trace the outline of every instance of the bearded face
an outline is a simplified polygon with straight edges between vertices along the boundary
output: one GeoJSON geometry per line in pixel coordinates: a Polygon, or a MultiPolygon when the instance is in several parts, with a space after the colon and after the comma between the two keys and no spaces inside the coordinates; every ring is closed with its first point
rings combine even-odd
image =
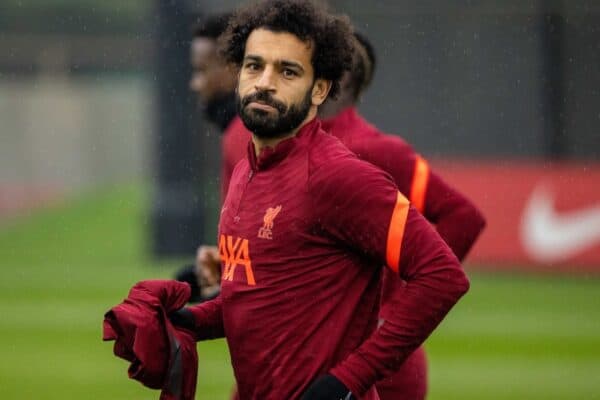
{"type": "Polygon", "coordinates": [[[244,57],[240,67],[237,93],[238,97],[239,113],[245,125],[257,138],[270,139],[282,137],[295,133],[312,115],[316,115],[317,108],[326,98],[331,82],[320,78],[316,80],[312,61],[314,46],[311,41],[304,41],[289,32],[276,32],[263,28],[253,30],[246,42],[244,57]]]}
{"type": "Polygon", "coordinates": [[[268,91],[257,91],[242,98],[238,95],[239,113],[245,126],[259,138],[275,138],[283,136],[299,127],[308,115],[311,105],[311,88],[305,94],[300,102],[288,105],[277,99],[268,91]]]}

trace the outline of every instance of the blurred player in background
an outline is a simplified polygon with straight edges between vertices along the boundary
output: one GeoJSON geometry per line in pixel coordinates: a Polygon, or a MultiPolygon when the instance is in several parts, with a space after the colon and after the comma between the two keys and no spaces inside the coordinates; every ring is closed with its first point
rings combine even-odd
{"type": "Polygon", "coordinates": [[[352,67],[351,25],[308,1],[276,0],[253,5],[234,17],[224,38],[226,57],[241,67],[238,88],[240,112],[245,126],[253,133],[246,158],[237,163],[222,210],[219,231],[219,253],[223,262],[222,292],[216,299],[185,309],[173,318],[195,330],[199,340],[227,336],[241,399],[378,399],[373,384],[397,370],[405,359],[420,345],[469,286],[456,257],[431,226],[397,190],[389,175],[358,158],[319,126],[317,109],[329,95],[336,96],[344,69],[352,67]],[[388,278],[402,283],[387,295],[385,318],[377,323],[382,265],[392,270],[388,278]]]}
{"type": "Polygon", "coordinates": [[[198,97],[198,103],[203,108],[204,114],[208,120],[214,123],[223,131],[227,128],[237,113],[235,94],[235,88],[237,80],[237,72],[234,66],[228,64],[218,55],[217,46],[217,39],[225,30],[231,14],[225,13],[209,17],[194,29],[190,52],[190,60],[192,68],[192,75],[190,81],[190,88],[198,97]]]}
{"type": "MultiPolygon", "coordinates": [[[[384,134],[360,116],[356,107],[361,96],[372,81],[376,65],[376,56],[372,45],[364,35],[355,32],[353,67],[343,77],[341,83],[342,91],[336,100],[328,99],[319,109],[319,115],[323,120],[323,128],[338,138],[360,158],[371,163],[389,173],[401,192],[407,196],[411,202],[436,228],[438,232],[460,260],[464,259],[485,225],[484,218],[475,206],[466,198],[447,184],[429,168],[429,164],[398,136],[384,134]]],[[[426,397],[427,387],[427,366],[424,348],[420,346],[393,376],[377,384],[377,389],[382,400],[421,400],[426,397]]],[[[389,279],[388,271],[384,272],[381,318],[385,319],[386,309],[385,305],[391,292],[401,289],[401,282],[395,279],[389,279]]]]}
{"type": "MultiPolygon", "coordinates": [[[[237,71],[234,66],[225,63],[218,53],[217,48],[217,39],[226,29],[231,13],[221,13],[207,18],[202,22],[195,26],[190,50],[190,60],[192,68],[192,75],[190,81],[190,88],[197,96],[198,104],[201,108],[206,119],[215,124],[221,131],[225,131],[231,124],[237,113],[235,90],[237,79],[237,71]]],[[[200,268],[201,264],[214,266],[214,262],[202,262],[203,260],[212,261],[213,247],[202,245],[197,250],[195,263],[181,268],[176,275],[176,279],[189,283],[192,289],[191,302],[197,302],[212,298],[218,293],[219,283],[215,273],[209,270],[200,268]]]]}

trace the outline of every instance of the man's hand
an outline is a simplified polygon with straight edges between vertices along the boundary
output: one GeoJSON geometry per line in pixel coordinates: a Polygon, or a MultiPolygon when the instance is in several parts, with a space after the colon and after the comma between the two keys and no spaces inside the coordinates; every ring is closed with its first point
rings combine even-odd
{"type": "Polygon", "coordinates": [[[207,298],[213,297],[220,289],[220,266],[221,260],[217,246],[207,246],[203,245],[198,248],[196,256],[196,274],[202,297],[207,298]]]}
{"type": "Polygon", "coordinates": [[[327,374],[318,378],[312,383],[304,394],[301,400],[354,400],[356,399],[344,384],[332,375],[327,374]]]}
{"type": "Polygon", "coordinates": [[[194,317],[192,313],[189,309],[185,307],[168,314],[169,319],[174,326],[185,328],[194,331],[195,327],[195,322],[194,317]]]}

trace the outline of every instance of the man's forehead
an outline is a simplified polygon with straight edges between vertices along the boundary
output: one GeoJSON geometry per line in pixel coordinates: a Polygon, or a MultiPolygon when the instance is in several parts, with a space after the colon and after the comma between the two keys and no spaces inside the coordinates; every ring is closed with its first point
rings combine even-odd
{"type": "Polygon", "coordinates": [[[296,36],[288,32],[276,32],[262,28],[253,31],[249,36],[246,43],[245,52],[245,57],[250,56],[259,58],[267,62],[276,62],[289,61],[298,63],[306,68],[311,64],[312,52],[312,48],[311,43],[303,41],[296,36]]]}

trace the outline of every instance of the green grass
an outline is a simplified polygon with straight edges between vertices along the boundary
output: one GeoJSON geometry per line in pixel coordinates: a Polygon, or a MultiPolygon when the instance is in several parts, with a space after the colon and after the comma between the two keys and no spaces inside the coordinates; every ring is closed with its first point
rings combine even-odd
{"type": "MultiPolygon", "coordinates": [[[[145,197],[140,189],[129,187],[92,194],[59,208],[39,212],[29,217],[15,220],[0,229],[0,399],[57,399],[61,398],[126,399],[156,399],[158,394],[127,378],[127,362],[112,356],[112,343],[101,341],[102,316],[106,310],[123,299],[132,285],[140,279],[170,277],[178,262],[158,263],[148,256],[145,213],[146,208],[145,197]]],[[[222,340],[200,344],[200,370],[203,377],[199,386],[198,398],[211,399],[226,398],[232,379],[226,347],[222,340]]]]}
{"type": "MultiPolygon", "coordinates": [[[[147,256],[145,211],[147,206],[143,191],[135,187],[126,187],[93,194],[65,205],[4,224],[0,229],[0,398],[5,399],[53,399],[74,398],[109,399],[156,399],[159,395],[126,378],[127,362],[112,356],[112,344],[101,342],[102,315],[111,306],[121,301],[132,284],[141,279],[169,277],[178,262],[158,263],[147,256]]],[[[430,400],[448,399],[600,399],[600,291],[600,281],[596,279],[472,273],[472,289],[427,343],[430,365],[430,400]]],[[[199,344],[200,372],[197,399],[228,399],[232,379],[226,347],[222,340],[199,344]]]]}
{"type": "Polygon", "coordinates": [[[471,290],[428,343],[431,364],[431,399],[600,399],[600,384],[597,378],[600,374],[600,280],[581,278],[492,275],[474,275],[471,290]]]}

